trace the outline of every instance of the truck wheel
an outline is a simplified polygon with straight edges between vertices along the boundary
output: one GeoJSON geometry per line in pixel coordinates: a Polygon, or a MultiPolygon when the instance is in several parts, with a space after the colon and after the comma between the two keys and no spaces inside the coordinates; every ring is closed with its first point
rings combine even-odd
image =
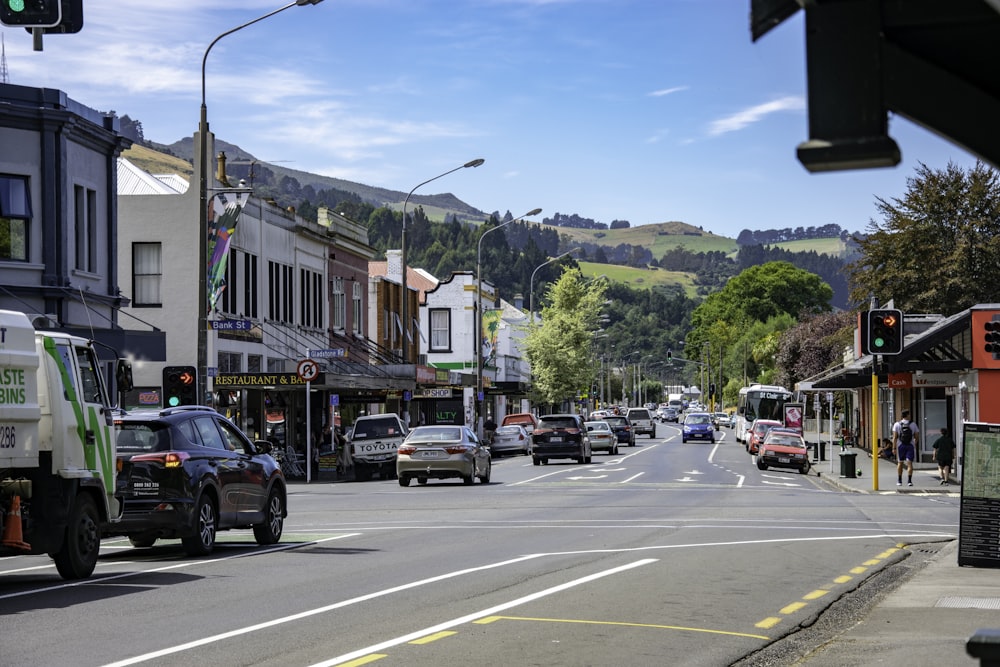
{"type": "Polygon", "coordinates": [[[283,529],[283,502],[282,497],[278,489],[272,488],[268,496],[267,502],[264,508],[264,521],[258,524],[253,525],[253,530],[256,542],[260,545],[269,545],[277,543],[281,537],[283,529]]]}
{"type": "Polygon", "coordinates": [[[217,530],[215,507],[211,499],[203,494],[197,502],[194,518],[194,535],[182,538],[182,547],[187,554],[193,556],[202,556],[210,554],[213,549],[217,530]]]}
{"type": "Polygon", "coordinates": [[[58,572],[65,579],[77,579],[89,577],[95,569],[100,547],[100,536],[99,517],[95,503],[89,495],[79,494],[69,511],[68,520],[62,547],[53,557],[58,572]]]}
{"type": "Polygon", "coordinates": [[[372,473],[371,469],[367,463],[356,462],[354,467],[355,469],[355,477],[356,481],[368,481],[372,478],[372,473]]]}

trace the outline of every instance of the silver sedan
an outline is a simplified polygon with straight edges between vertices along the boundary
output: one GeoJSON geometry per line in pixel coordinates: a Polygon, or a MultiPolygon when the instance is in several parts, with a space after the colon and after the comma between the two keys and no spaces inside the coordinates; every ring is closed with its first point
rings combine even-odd
{"type": "Polygon", "coordinates": [[[593,451],[602,450],[606,450],[610,455],[618,455],[618,439],[616,434],[611,427],[606,421],[587,421],[586,426],[593,451]]]}
{"type": "Polygon", "coordinates": [[[492,453],[496,455],[507,454],[522,454],[526,455],[530,454],[531,446],[531,441],[530,436],[524,427],[519,425],[509,425],[498,427],[494,433],[491,448],[492,453]]]}
{"type": "Polygon", "coordinates": [[[478,439],[474,432],[467,427],[454,425],[435,425],[431,426],[419,426],[411,430],[397,451],[396,470],[400,486],[408,486],[411,479],[417,479],[418,483],[426,484],[429,479],[461,478],[466,485],[472,485],[477,477],[485,484],[489,483],[491,472],[490,448],[478,439]]]}

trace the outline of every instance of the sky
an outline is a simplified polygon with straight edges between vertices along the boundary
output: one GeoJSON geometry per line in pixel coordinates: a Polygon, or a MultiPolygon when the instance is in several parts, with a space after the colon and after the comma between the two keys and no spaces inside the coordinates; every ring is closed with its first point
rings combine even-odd
{"type": "MultiPolygon", "coordinates": [[[[970,169],[976,160],[969,152],[897,116],[888,125],[904,159],[895,168],[811,174],[796,159],[795,146],[808,139],[803,11],[752,43],[749,25],[750,0],[324,0],[316,5],[294,6],[221,38],[208,52],[204,79],[208,124],[218,138],[237,145],[262,161],[369,185],[424,195],[449,192],[480,210],[521,216],[538,207],[544,216],[577,214],[603,223],[627,219],[632,226],[678,220],[723,236],[736,237],[741,231],[837,224],[849,231],[865,231],[878,214],[876,199],[902,198],[920,163],[941,170],[951,162],[970,169]],[[439,176],[477,157],[486,160],[482,166],[439,176]]],[[[83,105],[140,120],[147,140],[170,144],[197,132],[201,102],[203,57],[217,36],[284,6],[285,0],[84,0],[84,27],[77,35],[45,35],[42,52],[32,51],[32,39],[23,29],[2,27],[9,83],[58,89],[83,105]]]]}

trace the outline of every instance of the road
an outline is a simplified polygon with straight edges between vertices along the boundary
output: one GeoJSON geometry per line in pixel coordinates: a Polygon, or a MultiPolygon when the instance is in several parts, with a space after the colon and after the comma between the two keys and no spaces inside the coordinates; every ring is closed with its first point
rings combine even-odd
{"type": "Polygon", "coordinates": [[[534,467],[526,456],[497,459],[490,485],[443,481],[401,489],[395,481],[293,484],[284,538],[273,548],[258,547],[249,532],[223,533],[211,558],[188,559],[175,540],[136,550],[123,540],[105,540],[95,577],[74,584],[61,581],[46,557],[0,559],[0,665],[310,665],[365,664],[423,666],[475,663],[482,665],[728,665],[815,621],[826,608],[907,554],[897,544],[953,539],[958,533],[958,498],[849,494],[824,485],[822,478],[781,471],[758,471],[728,429],[717,444],[681,443],[677,426],[662,423],[656,435],[614,455],[598,454],[589,466],[569,461],[534,467]]]}

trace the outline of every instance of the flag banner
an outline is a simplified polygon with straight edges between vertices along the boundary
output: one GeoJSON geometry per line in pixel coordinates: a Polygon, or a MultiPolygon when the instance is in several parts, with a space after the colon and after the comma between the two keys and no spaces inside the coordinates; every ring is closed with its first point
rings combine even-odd
{"type": "Polygon", "coordinates": [[[222,192],[214,195],[209,213],[208,233],[207,292],[207,313],[212,313],[226,286],[225,278],[228,253],[240,214],[250,192],[222,192]]]}
{"type": "Polygon", "coordinates": [[[502,311],[498,309],[483,310],[481,327],[482,335],[481,345],[482,355],[482,368],[496,366],[496,348],[502,311]]]}

